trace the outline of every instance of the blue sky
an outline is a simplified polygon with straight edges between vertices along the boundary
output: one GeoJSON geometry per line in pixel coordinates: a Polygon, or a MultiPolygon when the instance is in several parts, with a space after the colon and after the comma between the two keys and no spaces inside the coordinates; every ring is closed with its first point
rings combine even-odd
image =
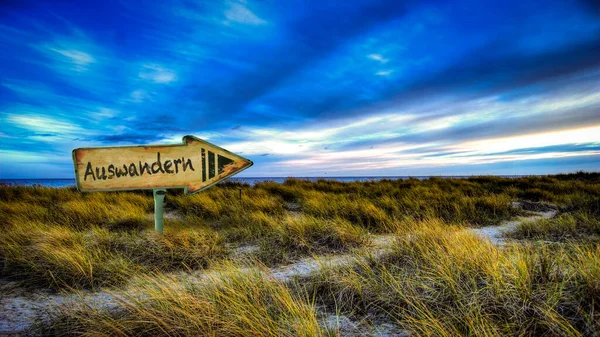
{"type": "Polygon", "coordinates": [[[103,1],[99,3],[67,1],[8,1],[0,5],[0,178],[73,178],[71,150],[78,147],[178,143],[185,134],[194,135],[251,159],[256,164],[240,176],[342,176],[518,174],[543,174],[581,170],[597,171],[600,166],[600,11],[595,1],[330,1],[103,1]]]}

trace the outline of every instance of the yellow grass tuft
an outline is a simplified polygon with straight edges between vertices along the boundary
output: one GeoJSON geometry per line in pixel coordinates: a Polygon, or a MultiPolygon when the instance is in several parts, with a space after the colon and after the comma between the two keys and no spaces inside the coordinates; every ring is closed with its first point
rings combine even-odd
{"type": "Polygon", "coordinates": [[[230,265],[223,265],[200,282],[183,284],[177,280],[159,275],[148,276],[136,280],[136,293],[119,296],[118,307],[109,310],[102,307],[66,308],[59,313],[50,327],[42,328],[42,333],[57,335],[115,336],[289,336],[319,337],[327,335],[319,325],[314,306],[303,297],[293,294],[284,284],[267,278],[258,269],[251,272],[238,269],[230,265]]]}

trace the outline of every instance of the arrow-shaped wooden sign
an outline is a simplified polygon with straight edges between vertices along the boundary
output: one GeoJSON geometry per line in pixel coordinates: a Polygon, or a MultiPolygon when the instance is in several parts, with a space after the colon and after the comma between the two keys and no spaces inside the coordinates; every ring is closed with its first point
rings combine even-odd
{"type": "Polygon", "coordinates": [[[77,186],[80,191],[109,191],[143,189],[184,188],[187,194],[195,193],[207,188],[226,178],[238,173],[253,165],[251,161],[193,136],[183,136],[183,144],[112,147],[82,148],[73,150],[73,159],[77,186]]]}

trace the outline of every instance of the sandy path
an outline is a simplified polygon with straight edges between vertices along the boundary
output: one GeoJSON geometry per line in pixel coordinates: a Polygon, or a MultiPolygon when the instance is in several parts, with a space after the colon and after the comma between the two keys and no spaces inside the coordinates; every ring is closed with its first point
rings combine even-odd
{"type": "Polygon", "coordinates": [[[497,226],[491,226],[479,228],[469,228],[468,230],[480,237],[490,240],[493,244],[498,245],[502,245],[506,244],[506,238],[502,236],[504,233],[515,229],[521,222],[535,221],[546,218],[547,219],[554,217],[557,213],[556,209],[543,212],[532,212],[536,214],[525,217],[519,217],[515,220],[505,221],[497,226]]]}
{"type": "MultiPolygon", "coordinates": [[[[270,273],[272,277],[278,280],[286,282],[295,277],[305,277],[316,273],[325,268],[339,268],[357,262],[357,255],[352,253],[347,254],[329,255],[305,258],[293,264],[277,268],[271,269],[270,273]]],[[[367,248],[367,254],[371,257],[377,258],[390,251],[395,237],[392,233],[388,235],[372,235],[371,238],[372,245],[367,248]]],[[[358,261],[365,261],[366,257],[358,258],[358,261]]]]}

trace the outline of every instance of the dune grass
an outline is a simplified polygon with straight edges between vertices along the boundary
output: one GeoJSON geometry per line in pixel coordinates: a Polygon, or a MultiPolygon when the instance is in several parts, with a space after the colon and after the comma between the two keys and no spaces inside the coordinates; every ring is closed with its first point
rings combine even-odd
{"type": "Polygon", "coordinates": [[[595,221],[586,224],[597,224],[600,193],[600,173],[580,173],[572,175],[515,178],[477,177],[466,179],[426,179],[388,180],[346,183],[324,180],[313,182],[297,179],[287,179],[283,184],[264,182],[254,185],[225,183],[193,196],[185,196],[178,190],[169,191],[166,198],[166,209],[172,216],[166,219],[164,238],[153,234],[153,201],[151,192],[81,193],[72,188],[0,186],[0,278],[20,281],[32,287],[64,289],[77,288],[96,288],[100,286],[121,284],[128,273],[185,271],[203,268],[228,256],[229,247],[252,245],[259,247],[254,257],[269,265],[287,263],[307,255],[347,251],[368,243],[368,233],[392,233],[405,223],[432,218],[441,219],[445,224],[475,226],[494,225],[521,212],[510,205],[512,201],[523,199],[556,204],[564,219],[575,217],[578,232],[585,216],[595,221]]]}
{"type": "Polygon", "coordinates": [[[226,265],[204,279],[202,283],[182,284],[177,280],[159,275],[142,277],[136,280],[137,295],[127,294],[120,297],[117,310],[91,306],[79,308],[64,308],[55,313],[50,326],[39,326],[38,333],[44,335],[69,336],[218,336],[300,336],[311,337],[326,336],[327,332],[319,326],[314,306],[306,298],[293,294],[284,284],[265,278],[259,270],[251,272],[241,270],[231,265],[226,265]]]}
{"type": "MultiPolygon", "coordinates": [[[[406,218],[416,218],[421,219],[433,217],[441,218],[450,223],[458,223],[467,222],[473,225],[488,225],[495,224],[516,214],[510,203],[514,196],[501,190],[496,193],[474,180],[433,178],[426,180],[411,179],[405,180],[383,180],[379,181],[346,183],[334,181],[320,180],[315,182],[293,179],[289,179],[282,184],[266,182],[256,186],[265,189],[289,202],[299,202],[304,212],[316,216],[328,218],[344,218],[373,232],[386,232],[395,227],[393,223],[406,218]]],[[[497,183],[502,182],[502,178],[497,178],[497,183]]]]}
{"type": "Polygon", "coordinates": [[[355,225],[344,219],[338,218],[330,220],[325,220],[306,215],[288,216],[279,223],[272,232],[260,240],[259,245],[260,249],[257,257],[263,264],[272,265],[291,262],[303,256],[347,251],[352,248],[363,246],[369,242],[367,229],[355,225]]]}
{"type": "Polygon", "coordinates": [[[126,283],[131,274],[155,271],[167,271],[204,268],[213,260],[226,255],[222,237],[211,229],[198,229],[190,230],[173,222],[169,223],[169,227],[162,237],[151,232],[129,231],[117,231],[97,226],[89,227],[86,231],[75,230],[67,226],[30,221],[24,226],[13,225],[4,227],[5,232],[0,237],[0,251],[3,257],[2,276],[12,280],[19,280],[27,286],[36,287],[49,287],[57,289],[82,288],[96,288],[104,286],[112,286],[126,283]]]}
{"type": "Polygon", "coordinates": [[[507,237],[518,239],[539,240],[563,242],[571,240],[592,242],[596,242],[600,243],[600,218],[588,212],[582,211],[571,213],[564,213],[554,218],[548,219],[542,219],[535,221],[531,221],[520,223],[514,231],[506,234],[507,237]]]}
{"type": "Polygon", "coordinates": [[[376,259],[356,253],[355,261],[346,267],[326,269],[315,275],[294,280],[286,284],[271,278],[265,269],[240,269],[229,262],[206,274],[205,279],[191,283],[160,275],[139,277],[134,282],[135,292],[122,295],[115,308],[97,307],[63,308],[55,312],[50,324],[39,327],[39,332],[46,335],[193,336],[340,336],[340,328],[327,330],[315,307],[326,306],[330,312],[345,314],[358,320],[364,317],[376,317],[393,321],[415,336],[596,336],[600,331],[600,247],[589,245],[555,246],[525,245],[503,250],[465,231],[464,227],[446,224],[441,219],[428,219],[406,223],[399,229],[393,249],[381,258],[376,259]]]}
{"type": "Polygon", "coordinates": [[[600,245],[589,237],[598,237],[600,173],[518,178],[476,177],[465,179],[389,180],[346,183],[322,180],[313,182],[290,178],[282,184],[265,182],[254,185],[225,183],[193,196],[185,196],[179,191],[168,191],[166,202],[165,236],[154,234],[152,193],[142,192],[82,194],[73,189],[0,186],[0,279],[19,281],[23,287],[68,290],[114,286],[121,299],[110,308],[87,306],[64,308],[54,313],[49,324],[37,327],[43,335],[240,336],[336,336],[340,331],[326,331],[315,308],[321,306],[356,318],[377,316],[393,321],[419,336],[592,336],[600,334],[600,245]],[[354,266],[332,269],[285,284],[270,278],[264,266],[287,263],[303,257],[340,252],[355,254],[354,266]],[[523,225],[512,235],[525,240],[501,249],[466,232],[465,227],[494,225],[515,215],[556,207],[557,218],[523,225]],[[370,233],[387,233],[397,237],[391,250],[383,256],[371,257],[363,247],[369,244],[370,233]],[[254,245],[256,249],[241,269],[231,258],[232,247],[254,245]],[[180,272],[207,269],[206,282],[187,282],[180,272]],[[542,243],[528,244],[526,240],[562,241],[560,245],[542,243]],[[525,200],[519,210],[510,203],[525,200]]]}
{"type": "Polygon", "coordinates": [[[542,219],[535,221],[529,221],[521,223],[512,231],[505,236],[515,239],[540,240],[558,242],[565,242],[570,241],[600,243],[600,198],[588,196],[578,196],[575,200],[563,208],[562,213],[552,219],[542,219]]]}
{"type": "Polygon", "coordinates": [[[504,251],[458,227],[449,226],[438,219],[429,219],[402,230],[392,252],[381,260],[356,260],[355,267],[326,271],[300,282],[298,287],[316,297],[318,302],[337,310],[361,316],[367,314],[385,316],[419,336],[596,336],[600,331],[600,245],[590,245],[561,247],[522,245],[504,251]]]}

